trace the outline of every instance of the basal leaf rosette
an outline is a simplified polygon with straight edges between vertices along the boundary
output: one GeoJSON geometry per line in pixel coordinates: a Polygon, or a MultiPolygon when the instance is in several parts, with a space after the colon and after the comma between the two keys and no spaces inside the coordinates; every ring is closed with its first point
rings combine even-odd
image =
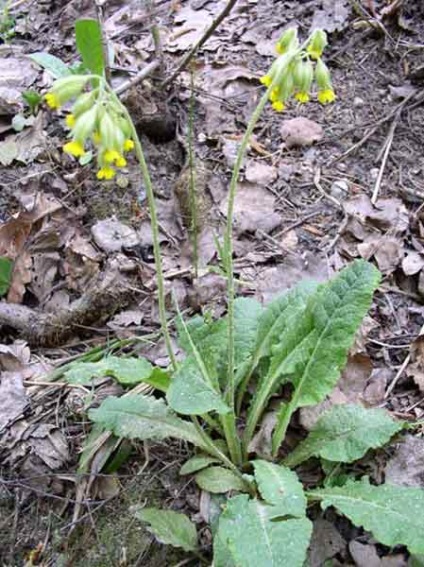
{"type": "Polygon", "coordinates": [[[332,84],[329,69],[322,60],[321,56],[327,44],[327,37],[325,32],[319,29],[315,30],[304,44],[300,45],[296,29],[290,28],[283,33],[276,46],[276,50],[279,55],[273,63],[269,71],[260,80],[268,89],[268,97],[274,109],[279,112],[284,111],[288,102],[292,97],[300,103],[310,102],[313,84],[316,83],[318,101],[322,104],[332,103],[336,98],[332,84]]]}
{"type": "Polygon", "coordinates": [[[70,111],[65,118],[66,125],[69,130],[69,141],[63,145],[64,152],[76,158],[83,158],[89,149],[96,153],[98,166],[97,176],[98,180],[111,180],[116,174],[116,169],[125,168],[127,164],[125,154],[134,148],[134,142],[131,137],[131,127],[124,115],[120,105],[108,90],[106,85],[101,77],[86,75],[76,75],[57,80],[45,97],[47,105],[53,109],[59,109],[74,98],[74,103],[70,111]],[[88,91],[84,91],[90,80],[99,86],[88,91]]]}

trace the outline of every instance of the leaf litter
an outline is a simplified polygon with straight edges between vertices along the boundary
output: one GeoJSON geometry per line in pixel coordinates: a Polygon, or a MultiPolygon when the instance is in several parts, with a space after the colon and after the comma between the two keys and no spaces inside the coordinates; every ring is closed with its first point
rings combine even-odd
{"type": "MultiPolygon", "coordinates": [[[[333,69],[339,98],[335,108],[292,108],[281,118],[267,109],[252,140],[236,202],[235,243],[237,273],[242,283],[241,291],[266,301],[303,278],[321,280],[353,258],[362,257],[375,261],[386,277],[372,309],[372,324],[363,329],[337,389],[328,397],[327,406],[355,401],[372,406],[384,405],[397,415],[413,418],[422,416],[422,366],[419,334],[423,313],[420,302],[424,292],[423,220],[418,199],[421,175],[420,157],[423,119],[419,105],[407,111],[395,137],[376,204],[371,203],[371,186],[385,134],[379,130],[353,154],[331,163],[359,140],[362,125],[390,112],[398,95],[394,89],[406,84],[399,65],[380,49],[385,37],[362,36],[355,24],[362,21],[345,1],[285,2],[284,17],[269,0],[258,3],[244,1],[205,45],[194,73],[196,96],[195,152],[214,170],[215,181],[209,180],[206,189],[213,197],[214,213],[224,214],[228,174],[247,119],[259,95],[259,77],[268,65],[274,44],[284,24],[305,21],[305,26],[323,25],[330,33],[331,54],[344,64],[333,69]],[[337,181],[344,180],[349,186],[340,211],[326,196],[337,181]],[[386,397],[387,389],[409,351],[412,357],[394,391],[386,397]],[[366,69],[355,67],[345,50],[347,44],[356,58],[367,57],[366,69]],[[297,121],[297,133],[282,131],[284,121],[297,121]],[[317,168],[321,168],[320,190],[315,181],[317,168]],[[352,104],[352,92],[362,99],[362,104],[352,104]],[[388,83],[379,69],[383,68],[391,78],[388,83]]],[[[0,238],[1,251],[15,262],[8,298],[1,303],[10,307],[12,302],[35,311],[37,316],[69,309],[73,302],[83,299],[90,283],[116,272],[132,293],[99,319],[73,328],[74,347],[60,341],[43,353],[34,343],[16,369],[2,368],[0,387],[7,391],[7,425],[0,442],[10,467],[21,475],[46,474],[52,470],[74,471],[76,452],[81,448],[85,432],[66,412],[60,421],[57,413],[71,397],[81,399],[73,388],[35,386],[66,353],[80,354],[87,340],[101,341],[111,333],[128,337],[140,331],[148,333],[157,330],[157,314],[154,299],[155,283],[150,234],[143,190],[132,168],[126,190],[98,187],[84,171],[56,155],[63,132],[52,131],[41,111],[37,122],[15,135],[6,130],[0,134],[0,161],[3,165],[0,238]]],[[[159,150],[146,138],[145,143],[157,192],[167,283],[191,309],[224,313],[222,277],[212,272],[193,278],[190,273],[190,244],[170,189],[183,165],[181,142],[162,144],[159,150]]],[[[69,56],[74,18],[93,15],[91,2],[72,2],[50,14],[58,24],[54,34],[46,34],[45,7],[34,2],[17,15],[17,42],[26,33],[33,51],[48,50],[69,56]]],[[[224,3],[200,2],[189,5],[166,2],[157,7],[166,56],[173,66],[218,13],[224,3]]],[[[143,11],[135,2],[130,9],[117,5],[105,7],[105,27],[119,64],[141,67],[154,51],[143,11]]],[[[323,551],[326,559],[361,562],[365,550],[368,560],[390,565],[390,554],[364,538],[358,542],[349,531],[338,538],[339,521],[326,514],[321,521],[332,532],[329,547],[323,546],[310,557],[318,565],[323,551]]],[[[397,446],[386,466],[386,474],[421,481],[422,467],[419,437],[410,434],[404,438],[416,462],[397,446]]],[[[17,77],[11,56],[1,62],[14,71],[15,93],[50,81],[25,59],[29,71],[17,77]]],[[[203,267],[216,266],[215,241],[217,217],[211,214],[204,239],[203,267]]],[[[183,72],[176,86],[174,110],[184,128],[184,108],[189,94],[190,72],[183,72]]],[[[399,41],[394,49],[395,57],[404,55],[413,70],[418,64],[414,52],[407,52],[408,36],[395,22],[390,31],[399,41]]],[[[24,108],[20,98],[7,96],[2,99],[10,119],[24,108]]],[[[42,482],[43,489],[57,495],[74,485],[65,478],[60,483],[42,482]]],[[[13,326],[3,324],[5,349],[18,344],[13,326]]],[[[163,344],[145,349],[153,362],[165,362],[163,344]]],[[[305,408],[299,414],[300,425],[307,430],[317,415],[307,417],[305,408]]],[[[262,430],[263,438],[255,440],[265,453],[270,436],[262,430]]],[[[407,6],[404,13],[419,27],[415,9],[407,6]]],[[[109,496],[118,494],[113,480],[109,496]]],[[[375,1],[378,10],[384,11],[383,4],[375,1]]]]}

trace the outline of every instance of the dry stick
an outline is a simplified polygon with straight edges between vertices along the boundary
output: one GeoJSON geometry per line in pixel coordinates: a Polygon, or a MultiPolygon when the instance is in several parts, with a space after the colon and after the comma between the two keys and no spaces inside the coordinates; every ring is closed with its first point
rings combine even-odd
{"type": "MultiPolygon", "coordinates": [[[[385,394],[384,398],[387,399],[395,387],[397,383],[401,377],[404,371],[410,362],[411,356],[411,354],[409,353],[402,364],[398,371],[396,375],[388,387],[385,394]]],[[[418,336],[423,336],[424,334],[424,324],[423,324],[419,332],[418,336]]]]}
{"type": "Polygon", "coordinates": [[[229,0],[229,1],[223,10],[212,23],[211,25],[188,53],[184,56],[176,69],[169,78],[164,81],[161,86],[163,89],[167,88],[186,67],[189,62],[198,50],[211,36],[220,24],[229,14],[238,0],[229,0]]]}
{"type": "Polygon", "coordinates": [[[139,72],[133,77],[127,81],[118,86],[114,91],[118,96],[122,94],[129,89],[137,85],[138,84],[160,67],[160,61],[156,60],[147,65],[146,67],[139,72]]]}
{"type": "Polygon", "coordinates": [[[375,125],[367,131],[361,140],[360,140],[339,156],[331,161],[329,165],[331,165],[343,159],[358,149],[377,131],[380,126],[395,116],[402,111],[407,102],[417,93],[412,91],[408,96],[387,115],[383,117],[375,123],[375,125]]]}
{"type": "MultiPolygon", "coordinates": [[[[384,151],[382,161],[376,181],[372,196],[371,201],[373,205],[376,203],[381,185],[382,179],[387,162],[390,151],[394,137],[394,135],[401,113],[401,108],[397,114],[390,127],[388,135],[385,142],[384,151]]],[[[381,158],[379,154],[377,161],[381,158]]]]}

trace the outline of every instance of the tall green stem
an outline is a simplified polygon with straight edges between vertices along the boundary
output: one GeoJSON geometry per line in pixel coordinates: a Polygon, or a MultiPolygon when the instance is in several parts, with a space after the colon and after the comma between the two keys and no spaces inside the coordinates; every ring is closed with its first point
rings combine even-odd
{"type": "Polygon", "coordinates": [[[233,266],[233,244],[232,225],[237,184],[244,156],[247,150],[248,144],[256,124],[268,100],[268,89],[263,95],[258,104],[251,117],[238,151],[235,164],[232,172],[232,176],[229,189],[227,215],[227,221],[224,239],[223,256],[223,261],[227,278],[228,314],[228,357],[227,380],[226,400],[232,411],[228,414],[221,416],[221,420],[230,454],[234,462],[241,463],[241,445],[237,432],[234,407],[235,397],[235,389],[234,368],[235,364],[234,341],[234,311],[235,289],[233,266]]]}
{"type": "Polygon", "coordinates": [[[167,351],[169,357],[174,370],[178,367],[173,350],[170,334],[168,329],[165,302],[165,296],[163,272],[159,240],[159,228],[153,187],[142,147],[137,132],[130,115],[126,108],[112,90],[111,92],[113,97],[119,104],[126,119],[130,125],[131,129],[131,135],[134,142],[135,153],[141,169],[146,190],[149,209],[152,234],[154,259],[155,263],[158,294],[159,317],[167,351]]]}

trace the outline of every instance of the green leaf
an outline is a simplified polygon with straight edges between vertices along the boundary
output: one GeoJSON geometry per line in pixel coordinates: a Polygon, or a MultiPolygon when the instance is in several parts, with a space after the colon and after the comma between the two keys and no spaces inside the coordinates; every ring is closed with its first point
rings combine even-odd
{"type": "Polygon", "coordinates": [[[211,457],[203,455],[197,455],[187,460],[183,465],[180,470],[180,475],[186,475],[191,474],[207,467],[212,464],[219,463],[218,459],[211,457]]]}
{"type": "Polygon", "coordinates": [[[174,375],[167,393],[167,400],[170,406],[180,414],[189,415],[201,415],[215,409],[218,413],[228,413],[229,409],[219,390],[219,364],[222,359],[226,333],[226,322],[222,320],[208,324],[197,317],[187,324],[180,318],[180,342],[189,354],[177,370],[174,375]]]}
{"type": "Polygon", "coordinates": [[[60,59],[48,53],[44,52],[37,52],[29,55],[29,57],[35,62],[42,67],[52,75],[52,77],[56,79],[67,76],[71,74],[69,67],[60,59]]]}
{"type": "Polygon", "coordinates": [[[394,422],[384,409],[368,409],[355,405],[335,405],[321,416],[305,440],[301,442],[291,454],[285,459],[284,464],[291,467],[295,466],[313,456],[321,457],[329,461],[343,462],[350,463],[362,457],[369,449],[379,447],[388,442],[393,435],[401,430],[404,426],[403,422],[394,422]]]}
{"type": "Polygon", "coordinates": [[[235,364],[236,369],[250,361],[256,344],[260,319],[264,311],[262,305],[257,301],[251,298],[246,298],[240,297],[235,300],[234,305],[234,342],[235,364]]]}
{"type": "Polygon", "coordinates": [[[105,65],[104,58],[102,40],[102,34],[100,25],[98,21],[93,19],[81,19],[76,22],[75,27],[76,45],[85,67],[90,70],[93,74],[99,75],[103,75],[105,65]]]}
{"type": "Polygon", "coordinates": [[[304,493],[303,488],[296,474],[288,468],[262,460],[258,460],[253,462],[255,473],[255,477],[261,496],[266,502],[275,506],[278,510],[278,515],[285,515],[299,517],[304,517],[306,512],[306,506],[307,502],[304,493]]]}
{"type": "Polygon", "coordinates": [[[321,500],[321,507],[325,510],[328,506],[333,506],[350,519],[355,525],[360,526],[373,534],[378,541],[390,547],[397,545],[405,545],[411,553],[424,554],[424,490],[416,488],[403,487],[386,484],[378,486],[370,485],[366,478],[361,481],[351,481],[342,487],[334,487],[309,491],[306,496],[321,500]]]}
{"type": "Polygon", "coordinates": [[[8,291],[11,279],[13,267],[13,261],[8,258],[4,257],[0,257],[0,296],[4,296],[8,291]]]}
{"type": "Polygon", "coordinates": [[[98,423],[118,436],[143,440],[152,439],[160,440],[169,437],[186,440],[207,451],[204,441],[192,423],[183,420],[174,415],[165,404],[164,400],[138,394],[119,397],[110,397],[103,401],[99,408],[90,410],[88,415],[93,422],[98,423]]]}
{"type": "Polygon", "coordinates": [[[380,272],[369,263],[359,259],[351,264],[321,288],[316,295],[312,297],[299,323],[299,327],[294,326],[292,331],[278,348],[271,362],[270,375],[265,381],[273,384],[290,381],[295,387],[292,398],[285,411],[281,412],[273,437],[273,453],[276,454],[285,434],[291,416],[297,408],[320,403],[334,387],[346,362],[348,352],[353,343],[356,332],[363,318],[371,305],[373,293],[380,281],[380,272]]]}
{"type": "Polygon", "coordinates": [[[250,500],[247,495],[238,495],[228,500],[227,504],[219,519],[218,533],[214,541],[214,567],[232,567],[236,566],[251,567],[280,567],[284,565],[292,567],[302,567],[304,563],[307,549],[312,531],[312,524],[307,518],[297,519],[289,519],[278,521],[272,520],[274,507],[262,504],[259,500],[254,499],[250,500]]]}
{"type": "Polygon", "coordinates": [[[245,491],[246,487],[244,482],[234,473],[230,470],[223,467],[213,466],[199,472],[195,477],[196,482],[201,489],[216,494],[228,492],[229,490],[245,491]]]}
{"type": "Polygon", "coordinates": [[[171,510],[160,510],[153,508],[134,507],[133,511],[136,517],[141,521],[149,524],[148,530],[162,543],[171,545],[175,547],[181,548],[186,551],[192,551],[197,549],[197,534],[195,525],[183,514],[175,512],[171,510]]]}
{"type": "MultiPolygon", "coordinates": [[[[145,382],[149,383],[149,379],[152,375],[153,369],[152,365],[144,358],[125,358],[113,356],[109,356],[97,362],[78,362],[72,365],[70,369],[63,374],[65,378],[70,384],[89,385],[93,377],[113,376],[119,382],[125,385],[133,385],[141,382],[145,382]]],[[[155,382],[159,376],[154,377],[155,382]]]]}

